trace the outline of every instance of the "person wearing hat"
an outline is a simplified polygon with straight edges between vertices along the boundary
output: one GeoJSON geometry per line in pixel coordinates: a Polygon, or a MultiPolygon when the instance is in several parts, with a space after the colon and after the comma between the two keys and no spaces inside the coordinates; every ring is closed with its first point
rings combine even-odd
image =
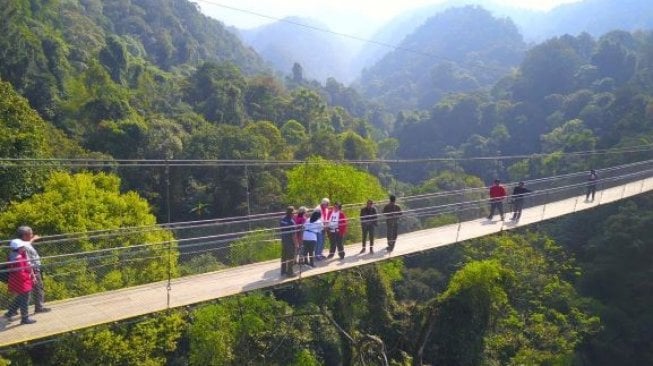
{"type": "Polygon", "coordinates": [[[524,196],[532,191],[524,187],[524,182],[519,182],[517,186],[513,190],[512,196],[513,198],[513,205],[514,211],[511,221],[519,221],[522,213],[524,202],[524,196]]]}
{"type": "Polygon", "coordinates": [[[374,233],[375,229],[378,224],[378,215],[377,210],[372,200],[370,198],[367,202],[366,206],[361,209],[360,214],[360,220],[362,232],[362,249],[360,253],[365,253],[366,249],[366,239],[369,234],[370,249],[370,253],[374,253],[374,233]]]}
{"type": "Polygon", "coordinates": [[[337,248],[340,259],[344,259],[345,255],[343,244],[344,239],[347,229],[347,218],[344,212],[343,213],[341,203],[336,202],[333,207],[332,211],[329,218],[328,226],[328,230],[330,242],[330,248],[328,258],[333,258],[337,248]]]}
{"type": "Polygon", "coordinates": [[[34,287],[32,293],[32,299],[35,305],[35,312],[40,313],[49,312],[51,309],[44,306],[45,302],[45,292],[43,278],[41,259],[33,244],[40,238],[38,235],[34,235],[32,228],[28,226],[20,226],[17,230],[17,237],[25,243],[25,248],[27,256],[30,261],[35,278],[34,283],[34,287]]]}
{"type": "Polygon", "coordinates": [[[26,242],[21,239],[13,239],[10,243],[11,252],[8,258],[9,265],[8,286],[9,292],[17,295],[9,306],[8,310],[4,315],[5,319],[10,321],[12,317],[16,315],[19,309],[21,316],[21,324],[31,324],[36,322],[28,317],[28,305],[30,293],[32,290],[34,282],[34,273],[27,256],[26,247],[26,242]]]}
{"type": "Polygon", "coordinates": [[[282,251],[281,256],[281,274],[290,277],[295,276],[293,269],[295,258],[296,236],[296,227],[294,215],[295,211],[293,206],[288,206],[285,215],[280,221],[280,227],[282,251]]]}

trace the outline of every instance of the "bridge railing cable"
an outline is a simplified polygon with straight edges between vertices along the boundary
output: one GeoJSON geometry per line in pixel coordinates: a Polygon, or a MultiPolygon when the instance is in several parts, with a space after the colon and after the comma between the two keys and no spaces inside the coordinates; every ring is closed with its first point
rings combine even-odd
{"type": "MultiPolygon", "coordinates": [[[[48,299],[60,299],[73,297],[151,282],[164,281],[167,277],[166,264],[172,258],[175,264],[171,276],[177,277],[214,271],[266,259],[271,255],[278,255],[279,245],[279,235],[278,220],[282,214],[275,212],[240,217],[121,229],[114,231],[101,230],[90,233],[79,233],[49,237],[38,247],[42,255],[42,268],[46,279],[48,299]],[[102,241],[105,246],[97,249],[86,250],[97,246],[87,245],[91,241],[102,241]],[[148,239],[147,233],[156,233],[158,240],[148,239]],[[48,245],[58,246],[57,251],[48,252],[48,245]],[[187,230],[187,235],[178,235],[182,230],[187,230]],[[251,229],[247,224],[256,223],[251,229]]],[[[477,187],[399,198],[404,209],[400,229],[402,233],[485,217],[489,213],[487,187],[477,187]]],[[[541,206],[567,198],[584,196],[587,185],[587,171],[580,171],[526,181],[527,186],[534,191],[526,197],[526,207],[541,206]]],[[[653,161],[624,164],[599,170],[600,178],[596,183],[599,191],[653,176],[653,161]]],[[[345,212],[350,213],[349,236],[354,243],[360,238],[360,219],[355,215],[363,203],[345,206],[345,212]]],[[[385,220],[380,218],[376,237],[385,236],[385,220]]],[[[2,296],[0,303],[6,307],[7,296],[2,296]]],[[[0,285],[0,293],[6,293],[6,285],[0,285]]],[[[506,183],[509,191],[517,182],[506,183]]]]}

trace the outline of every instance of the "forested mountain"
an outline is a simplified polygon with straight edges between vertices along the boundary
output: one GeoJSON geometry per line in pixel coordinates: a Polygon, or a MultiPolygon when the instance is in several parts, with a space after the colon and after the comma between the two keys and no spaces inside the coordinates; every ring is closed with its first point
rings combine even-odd
{"type": "MultiPolygon", "coordinates": [[[[366,114],[362,103],[336,82],[322,93],[322,86],[314,87],[296,70],[287,90],[284,81],[262,73],[262,60],[251,50],[246,48],[218,22],[202,16],[194,5],[185,1],[152,0],[122,1],[32,1],[10,1],[2,10],[3,16],[0,59],[0,79],[9,82],[14,90],[23,95],[51,128],[57,128],[84,148],[120,159],[157,158],[218,159],[233,158],[292,159],[319,153],[334,159],[377,156],[376,141],[370,140],[371,128],[361,117],[366,114]],[[323,99],[323,93],[342,108],[330,108],[323,99]],[[319,148],[313,147],[315,139],[322,141],[319,148]]],[[[209,204],[211,213],[217,216],[247,211],[241,200],[247,190],[239,176],[216,171],[217,176],[196,171],[201,177],[189,173],[172,188],[179,190],[173,215],[179,218],[196,216],[192,208],[209,204]]],[[[150,199],[158,213],[162,213],[162,172],[155,173],[122,171],[125,187],[141,190],[150,199]]],[[[266,211],[281,204],[272,198],[281,196],[283,173],[279,170],[275,174],[261,173],[267,189],[252,196],[250,209],[266,211]]],[[[21,197],[10,193],[6,200],[21,197]]]]}
{"type": "MultiPolygon", "coordinates": [[[[653,14],[650,2],[646,0],[613,1],[609,0],[586,0],[560,5],[548,11],[534,10],[502,4],[491,0],[451,0],[434,5],[429,5],[408,11],[394,18],[384,25],[370,38],[375,41],[391,45],[398,45],[408,35],[412,33],[428,19],[449,8],[470,5],[480,6],[490,11],[494,17],[508,17],[515,23],[526,42],[540,42],[548,38],[567,34],[576,35],[586,32],[596,37],[613,30],[623,30],[630,31],[653,29],[653,14]]],[[[367,43],[361,50],[355,60],[356,69],[361,70],[371,67],[386,54],[390,52],[389,48],[367,43]]]]}
{"type": "Polygon", "coordinates": [[[250,45],[268,62],[283,75],[289,74],[294,63],[299,63],[303,68],[304,76],[308,79],[315,79],[323,83],[327,78],[332,77],[342,82],[349,82],[359,75],[350,66],[354,48],[353,41],[334,34],[325,32],[320,30],[328,30],[328,26],[311,19],[295,17],[291,17],[249,30],[239,30],[245,42],[250,45]]]}
{"type": "MultiPolygon", "coordinates": [[[[389,21],[381,27],[370,37],[373,41],[389,45],[399,45],[405,37],[412,33],[426,22],[426,20],[450,8],[468,6],[480,6],[488,10],[496,17],[511,17],[513,21],[523,19],[531,15],[541,13],[520,8],[503,5],[491,0],[448,0],[432,5],[428,5],[409,10],[397,16],[389,21]]],[[[373,43],[364,44],[354,62],[358,71],[372,66],[386,54],[392,50],[388,47],[383,47],[373,43]]],[[[522,24],[516,22],[518,26],[522,24]]],[[[523,33],[523,28],[519,30],[523,33]]]]}
{"type": "Polygon", "coordinates": [[[400,43],[397,49],[387,55],[372,67],[364,71],[360,83],[364,95],[379,101],[391,110],[419,108],[424,109],[429,108],[448,92],[467,92],[491,87],[495,82],[510,72],[511,68],[520,62],[526,47],[514,24],[508,19],[494,19],[489,12],[479,7],[451,8],[431,18],[400,43]]]}
{"type": "MultiPolygon", "coordinates": [[[[650,141],[653,131],[651,115],[652,84],[651,73],[653,36],[651,32],[633,34],[616,30],[596,40],[587,34],[554,38],[534,47],[528,52],[517,73],[503,79],[488,93],[450,95],[434,107],[426,117],[402,114],[397,122],[396,136],[401,143],[398,153],[401,157],[437,156],[448,153],[455,155],[472,156],[502,154],[527,154],[537,152],[552,153],[635,145],[650,141]]],[[[542,171],[546,166],[535,167],[533,161],[522,161],[507,168],[514,180],[530,176],[532,170],[542,171]]],[[[501,173],[494,171],[475,172],[488,178],[501,173]]]]}
{"type": "Polygon", "coordinates": [[[242,45],[236,36],[226,31],[222,24],[201,14],[195,6],[187,1],[139,0],[126,2],[114,0],[50,1],[2,1],[2,30],[0,64],[0,77],[11,82],[18,91],[23,92],[42,115],[53,119],[56,101],[66,92],[66,79],[91,67],[93,63],[99,61],[109,69],[114,82],[134,81],[140,71],[135,66],[129,71],[126,66],[130,60],[143,60],[166,70],[178,66],[211,60],[238,63],[247,74],[263,71],[263,63],[256,53],[242,45]]]}

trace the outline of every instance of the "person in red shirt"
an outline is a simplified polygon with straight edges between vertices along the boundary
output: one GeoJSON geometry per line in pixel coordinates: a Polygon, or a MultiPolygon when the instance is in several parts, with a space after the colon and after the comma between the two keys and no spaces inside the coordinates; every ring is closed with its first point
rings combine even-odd
{"type": "Polygon", "coordinates": [[[4,318],[9,322],[20,310],[21,320],[20,324],[31,324],[37,322],[29,318],[28,313],[28,305],[30,294],[33,288],[35,278],[34,273],[26,252],[26,242],[20,239],[15,239],[10,242],[11,252],[8,259],[9,266],[8,283],[8,291],[16,295],[13,301],[8,307],[8,311],[4,314],[4,318]]]}
{"type": "Polygon", "coordinates": [[[494,182],[493,186],[491,186],[489,191],[490,197],[490,215],[488,216],[488,220],[492,220],[496,209],[499,211],[502,222],[504,218],[503,202],[507,195],[505,188],[500,184],[500,180],[496,179],[494,182]]]}

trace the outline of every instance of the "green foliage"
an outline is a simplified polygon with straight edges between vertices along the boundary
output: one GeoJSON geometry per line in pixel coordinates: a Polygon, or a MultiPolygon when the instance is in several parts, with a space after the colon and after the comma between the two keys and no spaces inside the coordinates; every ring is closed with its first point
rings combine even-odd
{"type": "Polygon", "coordinates": [[[270,239],[270,232],[259,232],[246,235],[234,241],[230,244],[228,257],[231,264],[235,266],[264,261],[281,257],[281,244],[279,240],[270,239]]]}
{"type": "MultiPolygon", "coordinates": [[[[46,124],[29,106],[25,99],[17,95],[9,83],[0,81],[0,156],[10,158],[42,158],[51,156],[51,152],[46,142],[46,124]]],[[[10,200],[22,199],[32,194],[43,182],[48,173],[48,169],[29,168],[18,166],[14,167],[6,167],[0,168],[0,208],[4,208],[10,200]]]]}
{"type": "MultiPolygon", "coordinates": [[[[78,158],[88,155],[80,146],[63,135],[63,133],[44,121],[29,105],[25,99],[17,94],[9,83],[0,80],[0,156],[5,158],[32,159],[73,156],[78,158]]],[[[56,167],[31,167],[25,163],[16,163],[15,166],[0,167],[0,208],[4,208],[11,200],[20,200],[30,196],[38,190],[44,182],[48,175],[56,167]]]]}
{"type": "MultiPolygon", "coordinates": [[[[430,319],[426,322],[432,322],[434,329],[432,344],[429,344],[428,359],[435,363],[442,364],[474,365],[482,363],[485,344],[485,336],[491,332],[492,326],[505,311],[508,303],[508,297],[505,287],[513,275],[497,261],[478,261],[468,263],[453,276],[446,291],[438,296],[434,309],[430,311],[430,319]]],[[[419,338],[418,343],[426,340],[419,338]]]]}
{"type": "Polygon", "coordinates": [[[572,259],[568,259],[563,249],[546,237],[531,234],[520,237],[514,236],[481,241],[477,244],[471,244],[466,247],[472,258],[493,258],[512,273],[512,280],[504,286],[510,308],[496,321],[494,331],[486,337],[485,357],[495,358],[501,364],[544,363],[556,364],[572,358],[577,347],[587,337],[597,332],[599,328],[599,318],[590,314],[587,300],[580,297],[571,283],[578,271],[572,259]]]}
{"type": "Polygon", "coordinates": [[[306,130],[302,124],[294,120],[289,120],[281,127],[281,132],[284,138],[289,145],[296,147],[306,142],[308,137],[306,133],[306,130]]]}
{"type": "Polygon", "coordinates": [[[287,172],[288,181],[286,197],[287,202],[309,205],[314,202],[318,202],[323,197],[329,197],[333,202],[338,201],[344,203],[359,203],[364,202],[369,198],[377,200],[385,196],[385,192],[376,178],[368,173],[358,170],[353,167],[328,161],[318,157],[311,157],[306,164],[299,165],[287,172]]]}
{"type": "Polygon", "coordinates": [[[195,255],[189,260],[185,262],[180,265],[180,275],[183,276],[205,273],[216,271],[228,268],[225,264],[221,263],[216,257],[209,253],[205,253],[207,254],[195,255]]]}
{"type": "Polygon", "coordinates": [[[591,296],[595,301],[592,308],[600,315],[602,327],[596,335],[587,341],[579,351],[581,355],[587,362],[595,365],[628,364],[647,364],[653,362],[653,354],[644,344],[650,343],[653,337],[648,331],[653,325],[653,321],[648,310],[653,304],[651,285],[650,258],[653,252],[653,244],[650,239],[653,226],[652,201],[651,196],[647,195],[639,199],[608,207],[598,211],[572,217],[550,226],[550,230],[556,233],[567,248],[576,254],[582,273],[578,287],[585,296],[591,296]]]}
{"type": "MultiPolygon", "coordinates": [[[[30,224],[37,234],[52,235],[132,227],[153,226],[156,222],[146,201],[133,192],[120,194],[120,180],[115,175],[83,173],[72,175],[64,173],[53,173],[45,184],[42,193],[36,194],[24,201],[13,205],[0,214],[0,231],[6,236],[11,236],[19,224],[30,224]]],[[[148,244],[149,246],[137,250],[109,252],[99,260],[82,256],[78,260],[56,265],[44,261],[44,270],[51,275],[46,276],[45,285],[50,299],[59,299],[166,279],[169,272],[174,277],[178,271],[176,263],[177,251],[172,234],[164,229],[132,233],[127,231],[123,234],[108,238],[92,238],[82,235],[79,239],[67,241],[65,245],[43,244],[38,248],[41,256],[50,256],[58,254],[148,244]],[[169,246],[173,252],[168,256],[169,246]]]]}
{"type": "Polygon", "coordinates": [[[592,131],[592,130],[586,128],[581,120],[577,119],[574,119],[553,130],[549,134],[542,135],[543,147],[544,152],[550,153],[556,151],[568,152],[571,151],[588,151],[594,149],[597,140],[592,131]]]}
{"type": "Polygon", "coordinates": [[[318,359],[312,351],[307,349],[303,349],[298,352],[296,356],[291,365],[294,366],[317,366],[321,365],[318,359]]]}
{"type": "Polygon", "coordinates": [[[289,103],[285,119],[288,120],[295,120],[301,123],[306,129],[310,135],[320,129],[324,123],[326,119],[325,113],[326,107],[321,97],[314,91],[302,88],[292,92],[291,99],[289,103]]]}
{"type": "Polygon", "coordinates": [[[140,321],[132,325],[123,325],[119,327],[111,328],[103,326],[79,334],[69,335],[55,343],[52,356],[47,362],[48,365],[94,364],[111,365],[166,365],[166,358],[176,350],[178,341],[182,336],[186,323],[180,312],[172,312],[168,314],[159,315],[155,318],[140,321]]]}
{"type": "Polygon", "coordinates": [[[344,158],[348,160],[373,160],[376,156],[376,146],[373,141],[364,139],[356,133],[351,131],[349,131],[340,135],[343,147],[344,158]]]}
{"type": "Polygon", "coordinates": [[[316,359],[310,352],[306,353],[307,346],[305,342],[311,338],[306,323],[300,320],[292,322],[292,309],[285,303],[263,295],[255,294],[247,296],[238,296],[227,299],[215,305],[208,305],[194,311],[193,316],[194,320],[189,329],[190,345],[189,365],[227,365],[269,362],[277,364],[292,364],[296,360],[306,360],[310,366],[316,359]]]}
{"type": "Polygon", "coordinates": [[[245,120],[243,100],[242,96],[246,86],[246,82],[239,69],[234,64],[226,64],[204,63],[197,70],[189,79],[185,92],[186,100],[191,104],[196,106],[195,110],[202,115],[209,121],[240,126],[245,120]]]}

